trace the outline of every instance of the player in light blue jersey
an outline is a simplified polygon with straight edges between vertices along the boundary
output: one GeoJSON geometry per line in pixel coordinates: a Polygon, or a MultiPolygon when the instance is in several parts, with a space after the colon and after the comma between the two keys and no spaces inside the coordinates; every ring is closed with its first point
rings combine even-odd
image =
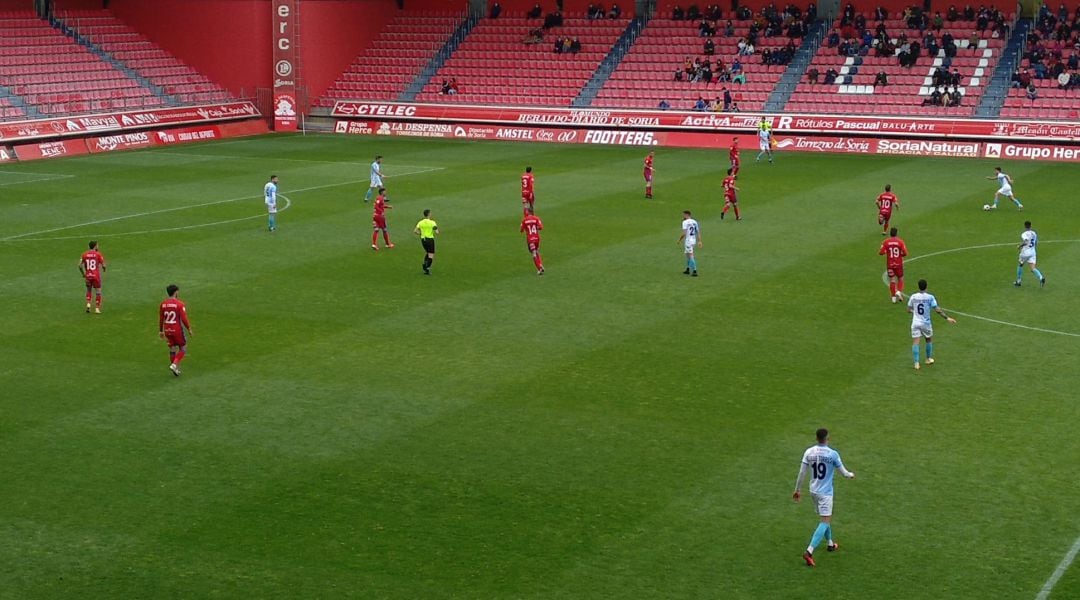
{"type": "Polygon", "coordinates": [[[1032,230],[1030,221],[1024,221],[1025,230],[1021,234],[1021,242],[1018,246],[1019,252],[1019,258],[1014,285],[1020,288],[1023,271],[1023,266],[1026,264],[1030,265],[1030,269],[1039,281],[1041,286],[1045,286],[1046,280],[1042,273],[1037,267],[1037,263],[1036,250],[1038,242],[1038,237],[1036,232],[1032,230]]]}
{"type": "Polygon", "coordinates": [[[697,221],[692,218],[691,211],[684,209],[680,236],[678,242],[684,245],[684,254],[686,258],[686,268],[683,273],[694,277],[698,277],[696,258],[694,252],[695,246],[701,247],[700,232],[700,227],[697,221]]]}
{"type": "Polygon", "coordinates": [[[1014,196],[1011,186],[1013,182],[1010,176],[1004,173],[1000,167],[995,167],[995,175],[986,177],[986,179],[992,180],[996,179],[1000,188],[995,193],[991,209],[997,209],[1000,197],[1007,197],[1012,200],[1019,210],[1023,210],[1023,205],[1020,200],[1014,196]]]}
{"type": "Polygon", "coordinates": [[[277,197],[277,187],[278,177],[275,175],[271,175],[269,180],[264,187],[264,199],[268,212],[268,225],[270,233],[276,231],[277,197]]]}
{"type": "Polygon", "coordinates": [[[926,291],[928,286],[926,279],[919,279],[918,284],[919,291],[909,296],[908,305],[908,312],[912,314],[911,332],[912,342],[912,352],[915,370],[920,370],[920,338],[925,338],[926,344],[926,362],[928,366],[934,364],[933,351],[931,313],[935,312],[942,316],[949,324],[955,324],[956,320],[945,313],[938,305],[935,297],[926,291]]]}
{"type": "Polygon", "coordinates": [[[370,169],[370,185],[364,197],[364,202],[369,202],[374,194],[380,189],[384,187],[383,180],[383,174],[381,170],[382,155],[377,155],[371,164],[370,169]]]}
{"type": "Polygon", "coordinates": [[[855,474],[845,468],[838,452],[828,446],[829,434],[828,429],[822,428],[816,431],[817,444],[807,449],[804,453],[792,497],[797,503],[801,496],[800,489],[803,481],[809,474],[809,489],[820,521],[803,556],[807,566],[814,567],[813,552],[823,539],[827,540],[827,550],[831,552],[836,551],[839,546],[832,538],[831,520],[833,505],[833,476],[837,470],[846,478],[854,478],[855,474]]]}

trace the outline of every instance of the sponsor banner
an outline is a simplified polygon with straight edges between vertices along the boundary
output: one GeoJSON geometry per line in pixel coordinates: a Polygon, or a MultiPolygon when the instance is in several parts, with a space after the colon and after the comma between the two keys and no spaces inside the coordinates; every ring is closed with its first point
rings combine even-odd
{"type": "Polygon", "coordinates": [[[1023,159],[1047,161],[1080,162],[1080,147],[1055,145],[1038,145],[989,142],[983,144],[983,154],[984,158],[1001,159],[1023,159]]]}
{"type": "Polygon", "coordinates": [[[123,150],[142,147],[146,147],[155,144],[153,132],[147,132],[140,132],[121,134],[101,137],[89,138],[85,141],[91,153],[109,152],[117,150],[123,150]]]}
{"type": "Polygon", "coordinates": [[[939,157],[952,157],[975,158],[980,156],[981,143],[972,141],[941,141],[889,139],[872,140],[876,143],[876,154],[883,154],[939,157]]]}
{"type": "Polygon", "coordinates": [[[87,154],[88,150],[85,140],[79,139],[75,140],[61,140],[21,145],[15,146],[15,151],[18,159],[22,161],[87,154]]]}
{"type": "Polygon", "coordinates": [[[191,123],[223,121],[259,117],[260,113],[251,102],[229,102],[219,104],[123,112],[101,115],[70,117],[33,121],[0,123],[0,139],[8,143],[32,139],[83,136],[88,134],[191,123]]]}
{"type": "MultiPolygon", "coordinates": [[[[386,102],[336,101],[331,116],[349,118],[382,118],[395,121],[413,121],[464,122],[509,125],[544,125],[562,127],[593,127],[611,129],[713,130],[754,129],[762,115],[751,113],[710,113],[613,109],[596,109],[505,107],[458,105],[412,104],[386,102]]],[[[792,134],[806,134],[884,136],[911,138],[923,137],[990,138],[1025,138],[1033,140],[1080,141],[1080,122],[996,121],[992,120],[792,114],[765,115],[775,131],[792,134]]]]}
{"type": "Polygon", "coordinates": [[[8,146],[0,146],[0,162],[7,162],[17,160],[14,150],[8,146]]]}
{"type": "Polygon", "coordinates": [[[297,0],[272,0],[271,4],[273,13],[273,70],[273,122],[275,131],[295,131],[298,126],[296,91],[296,83],[298,60],[295,39],[298,23],[297,0]]]}
{"type": "Polygon", "coordinates": [[[218,139],[222,138],[218,126],[207,126],[180,128],[157,131],[153,132],[155,144],[164,145],[168,145],[218,139]]]}

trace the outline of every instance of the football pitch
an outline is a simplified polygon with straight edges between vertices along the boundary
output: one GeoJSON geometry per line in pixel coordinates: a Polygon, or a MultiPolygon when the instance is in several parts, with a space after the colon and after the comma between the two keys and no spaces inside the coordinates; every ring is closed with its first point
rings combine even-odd
{"type": "Polygon", "coordinates": [[[266,137],[3,166],[0,170],[0,449],[5,472],[0,490],[0,598],[809,598],[1080,598],[1080,564],[1069,564],[1080,534],[1078,367],[1080,363],[1080,213],[1076,208],[1080,169],[1065,164],[900,157],[781,154],[768,166],[746,147],[739,181],[742,222],[719,218],[726,150],[657,149],[655,200],[643,199],[642,148],[317,136],[266,137]],[[907,309],[888,300],[874,200],[888,182],[902,202],[893,219],[907,245],[906,294],[923,278],[957,325],[935,318],[935,365],[913,370],[907,309]],[[790,498],[800,458],[822,426],[857,479],[838,481],[833,526],[839,553],[818,552],[814,570],[799,559],[818,521],[807,494],[798,505],[790,498]],[[167,348],[157,335],[157,307],[170,283],[178,284],[194,328],[181,378],[169,374],[167,348]],[[394,249],[371,250],[371,206],[361,201],[375,154],[383,154],[394,249]],[[538,278],[520,232],[520,175],[526,164],[534,167],[546,275],[538,278]],[[108,262],[102,315],[86,314],[78,258],[94,238],[108,262]],[[1014,288],[1018,238],[1026,218],[1038,232],[1045,289],[1029,274],[1014,288]],[[698,278],[685,277],[679,226],[685,208],[702,223],[698,278]],[[422,250],[412,230],[426,207],[441,229],[431,277],[421,274],[422,250]],[[993,166],[1010,173],[1026,209],[980,210],[994,195],[993,166]],[[269,234],[260,193],[270,174],[280,177],[278,231],[269,234]]]}

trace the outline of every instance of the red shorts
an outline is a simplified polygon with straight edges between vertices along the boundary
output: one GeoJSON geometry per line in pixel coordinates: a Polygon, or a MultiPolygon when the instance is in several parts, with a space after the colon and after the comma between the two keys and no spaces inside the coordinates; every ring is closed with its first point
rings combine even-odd
{"type": "Polygon", "coordinates": [[[97,275],[89,275],[85,276],[85,281],[87,286],[92,288],[99,289],[101,288],[101,279],[99,274],[97,275]]]}
{"type": "Polygon", "coordinates": [[[644,171],[643,174],[645,181],[650,182],[652,181],[653,177],[653,175],[651,171],[644,171]]]}
{"type": "Polygon", "coordinates": [[[538,238],[532,239],[534,238],[530,238],[526,240],[528,249],[530,253],[538,251],[540,246],[540,239],[538,238]]]}
{"type": "Polygon", "coordinates": [[[737,199],[735,195],[725,195],[724,199],[725,203],[732,204],[737,204],[737,199]]]}
{"type": "Polygon", "coordinates": [[[182,329],[178,330],[165,330],[165,338],[169,346],[175,346],[182,347],[186,345],[186,338],[182,329]]]}
{"type": "Polygon", "coordinates": [[[534,192],[522,192],[522,202],[528,204],[534,203],[535,197],[534,192]]]}
{"type": "Polygon", "coordinates": [[[387,229],[386,220],[384,215],[373,215],[373,227],[376,229],[387,229]]]}
{"type": "Polygon", "coordinates": [[[889,277],[903,278],[904,274],[903,268],[903,264],[894,265],[887,265],[887,271],[889,277]]]}
{"type": "Polygon", "coordinates": [[[889,222],[891,218],[891,212],[879,212],[879,224],[883,224],[889,222]]]}

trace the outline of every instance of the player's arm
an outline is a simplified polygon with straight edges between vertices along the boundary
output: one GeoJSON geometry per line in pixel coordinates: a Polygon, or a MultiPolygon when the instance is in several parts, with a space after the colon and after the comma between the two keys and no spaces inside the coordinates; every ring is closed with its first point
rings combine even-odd
{"type": "Polygon", "coordinates": [[[414,234],[416,235],[420,235],[421,232],[420,231],[419,225],[417,225],[414,229],[414,234]]]}
{"type": "Polygon", "coordinates": [[[943,309],[939,307],[935,307],[934,309],[936,313],[943,317],[947,322],[951,324],[955,324],[956,320],[948,315],[946,313],[943,309]]]}
{"type": "Polygon", "coordinates": [[[182,325],[186,328],[189,335],[193,335],[193,330],[192,328],[186,312],[186,307],[180,310],[180,318],[182,325]]]}
{"type": "Polygon", "coordinates": [[[685,239],[686,235],[686,231],[684,229],[677,240],[677,243],[683,243],[685,239]]]}
{"type": "Polygon", "coordinates": [[[807,462],[801,462],[799,473],[798,473],[792,498],[797,502],[800,500],[801,494],[800,490],[802,482],[806,475],[808,468],[807,462]]]}
{"type": "Polygon", "coordinates": [[[84,262],[80,257],[78,264],[78,268],[81,274],[84,276],[86,275],[86,270],[84,262]]]}
{"type": "Polygon", "coordinates": [[[159,309],[159,337],[163,339],[165,338],[164,323],[164,312],[159,309]]]}

